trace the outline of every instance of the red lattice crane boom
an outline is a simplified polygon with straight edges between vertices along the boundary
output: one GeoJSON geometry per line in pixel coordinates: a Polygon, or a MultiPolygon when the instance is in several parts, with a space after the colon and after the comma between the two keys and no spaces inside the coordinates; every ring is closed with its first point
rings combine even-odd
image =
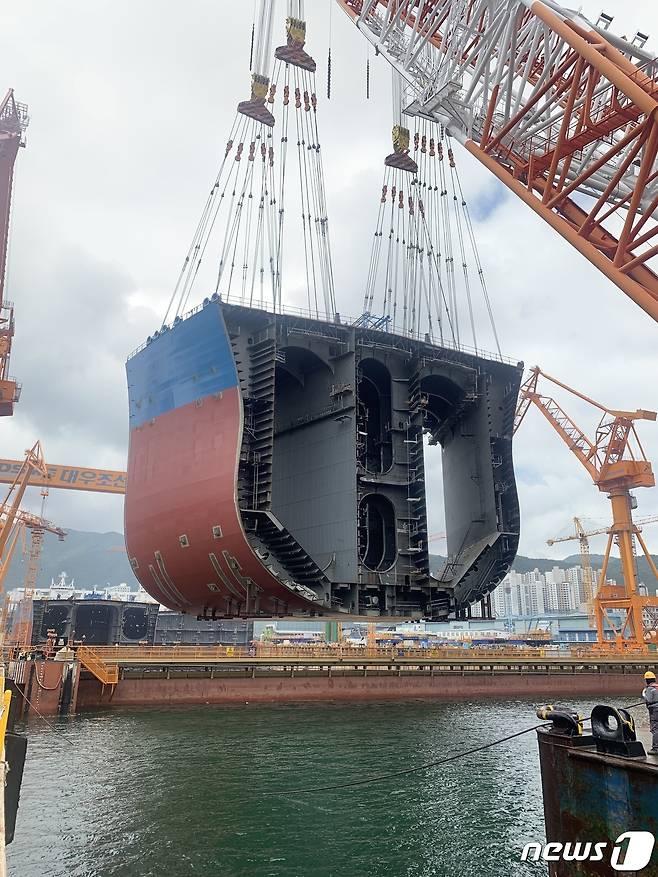
{"type": "Polygon", "coordinates": [[[658,277],[654,270],[658,253],[658,224],[652,219],[658,207],[658,63],[643,47],[646,37],[638,33],[631,43],[607,31],[611,19],[603,14],[596,24],[550,0],[423,0],[337,0],[369,41],[402,73],[408,84],[406,113],[439,121],[468,151],[658,322],[658,277]]]}
{"type": "Polygon", "coordinates": [[[24,145],[24,133],[28,123],[27,107],[15,100],[12,88],[0,102],[0,416],[13,415],[13,404],[18,401],[20,389],[16,382],[9,374],[9,364],[14,328],[14,317],[13,304],[5,298],[5,285],[14,165],[19,148],[24,145]]]}

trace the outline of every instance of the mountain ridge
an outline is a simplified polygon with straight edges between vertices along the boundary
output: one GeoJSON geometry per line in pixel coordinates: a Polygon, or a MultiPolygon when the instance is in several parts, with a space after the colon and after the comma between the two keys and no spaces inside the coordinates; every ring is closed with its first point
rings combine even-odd
{"type": "MultiPolygon", "coordinates": [[[[37,587],[44,588],[64,570],[70,579],[74,578],[77,588],[103,588],[125,582],[135,591],[139,586],[127,557],[123,534],[114,531],[102,532],[69,530],[65,540],[60,542],[54,534],[45,533],[40,570],[37,581],[37,587]]],[[[538,568],[543,574],[556,566],[563,569],[580,565],[580,554],[573,554],[561,559],[536,558],[517,555],[512,568],[521,574],[538,568]]],[[[22,586],[27,560],[18,547],[10,565],[5,584],[7,590],[22,586]]],[[[647,585],[651,594],[656,592],[656,584],[645,557],[637,560],[639,580],[647,585]]],[[[620,580],[621,572],[619,557],[610,557],[608,577],[620,580]]],[[[432,572],[436,571],[446,559],[440,555],[430,554],[430,565],[432,572]]],[[[592,554],[591,559],[593,569],[600,570],[603,560],[602,555],[592,554]]],[[[654,556],[654,562],[658,564],[658,557],[654,556]]]]}

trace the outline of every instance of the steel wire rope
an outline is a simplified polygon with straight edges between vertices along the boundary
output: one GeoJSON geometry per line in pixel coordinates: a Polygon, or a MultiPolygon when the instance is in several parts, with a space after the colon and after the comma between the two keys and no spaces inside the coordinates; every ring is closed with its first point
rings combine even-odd
{"type": "Polygon", "coordinates": [[[429,278],[435,277],[431,267],[435,268],[438,288],[434,293],[435,305],[437,312],[441,342],[444,342],[443,327],[443,308],[445,308],[447,320],[454,340],[454,331],[452,326],[441,275],[442,261],[440,234],[440,208],[438,193],[440,191],[437,178],[437,170],[438,160],[435,152],[434,160],[431,164],[429,174],[429,181],[427,191],[427,211],[424,221],[428,242],[429,278]],[[438,252],[434,243],[435,237],[438,244],[438,252]]]}
{"type": "Polygon", "coordinates": [[[336,311],[335,287],[331,246],[330,228],[323,163],[317,118],[317,101],[316,78],[313,73],[313,93],[316,105],[312,107],[309,122],[315,135],[315,155],[318,175],[316,182],[318,195],[320,216],[319,229],[323,245],[323,257],[325,265],[325,275],[327,287],[329,308],[328,317],[333,317],[336,311]]]}
{"type": "MultiPolygon", "coordinates": [[[[432,254],[433,260],[435,264],[439,287],[442,299],[446,312],[446,318],[451,331],[452,338],[454,344],[458,344],[450,310],[444,287],[441,279],[440,272],[441,263],[439,262],[439,258],[433,251],[432,254]]],[[[423,222],[426,229],[426,233],[429,238],[430,232],[427,227],[426,220],[423,218],[423,222]]],[[[443,332],[441,332],[441,339],[443,343],[443,332]]]]}
{"type": "Polygon", "coordinates": [[[255,253],[251,273],[251,281],[249,293],[249,307],[253,306],[254,289],[256,280],[256,273],[259,272],[261,279],[261,290],[262,288],[262,280],[264,269],[263,263],[264,257],[264,223],[265,201],[267,194],[267,153],[263,154],[263,146],[266,150],[265,143],[261,141],[261,148],[259,151],[259,159],[261,163],[261,174],[260,193],[256,225],[254,252],[255,253]]]}
{"type": "MultiPolygon", "coordinates": [[[[259,137],[260,142],[257,154],[261,162],[260,183],[260,194],[258,198],[258,209],[256,223],[254,247],[249,246],[249,254],[253,253],[253,263],[251,273],[251,281],[249,293],[249,305],[253,305],[253,295],[257,271],[260,277],[261,299],[263,294],[265,247],[265,231],[264,233],[266,204],[269,209],[269,190],[267,180],[268,157],[270,154],[266,140],[272,139],[272,130],[263,125],[259,137]]],[[[276,91],[276,82],[273,83],[272,102],[276,91]]],[[[248,269],[247,254],[245,249],[245,268],[248,269]]],[[[243,301],[246,301],[246,297],[243,293],[243,301]]]]}
{"type": "MultiPolygon", "coordinates": [[[[328,265],[328,278],[330,290],[332,315],[336,312],[335,282],[333,268],[333,261],[331,253],[331,245],[330,228],[323,160],[322,158],[316,107],[313,107],[312,123],[315,131],[315,137],[317,145],[317,156],[319,172],[319,188],[321,200],[322,216],[322,229],[323,235],[326,240],[326,257],[328,265]]],[[[316,76],[314,72],[313,77],[313,87],[317,103],[316,76]]]]}
{"type": "Polygon", "coordinates": [[[423,302],[427,307],[427,327],[430,340],[434,337],[432,313],[428,285],[426,278],[426,271],[429,277],[428,244],[424,234],[423,222],[425,207],[424,189],[426,184],[429,162],[429,154],[421,152],[419,168],[415,181],[415,226],[416,244],[418,252],[419,272],[416,286],[417,308],[417,337],[420,338],[422,333],[422,318],[423,302]]]}
{"type": "Polygon", "coordinates": [[[324,213],[320,189],[320,183],[322,175],[322,166],[319,156],[319,146],[316,127],[312,124],[312,97],[315,93],[314,80],[308,71],[301,70],[301,81],[304,89],[302,97],[304,103],[302,115],[302,126],[304,130],[306,142],[306,151],[309,169],[309,188],[308,203],[313,209],[313,221],[311,225],[316,241],[317,266],[324,303],[324,310],[327,317],[335,310],[330,282],[331,276],[327,259],[327,240],[323,232],[323,223],[324,213]]]}
{"type": "Polygon", "coordinates": [[[397,319],[399,279],[400,242],[400,226],[403,221],[401,218],[402,211],[400,207],[400,201],[399,196],[400,188],[397,191],[397,200],[395,212],[396,219],[395,244],[393,267],[393,326],[395,327],[397,319]]]}
{"type": "Polygon", "coordinates": [[[308,204],[308,192],[307,181],[305,177],[306,165],[306,153],[302,122],[300,114],[302,109],[302,96],[298,81],[298,67],[293,69],[295,100],[295,118],[297,134],[297,142],[298,162],[300,178],[300,199],[302,222],[302,231],[304,239],[305,253],[305,264],[307,288],[307,297],[309,312],[313,313],[312,298],[315,302],[315,313],[318,317],[317,287],[314,282],[315,278],[313,256],[312,240],[310,230],[310,208],[308,204]]]}
{"type": "MultiPolygon", "coordinates": [[[[415,253],[415,266],[413,314],[414,331],[415,337],[420,338],[422,331],[422,313],[424,296],[426,292],[425,285],[425,244],[421,221],[424,208],[422,193],[422,186],[421,177],[426,174],[427,156],[421,153],[418,169],[412,182],[413,216],[413,233],[415,253]]],[[[428,314],[427,319],[430,338],[433,336],[431,310],[428,303],[428,314]]]]}
{"type": "Polygon", "coordinates": [[[331,302],[328,281],[325,240],[322,234],[321,222],[323,215],[319,187],[320,183],[321,165],[318,159],[318,143],[317,130],[313,126],[311,117],[313,96],[315,95],[315,87],[312,75],[309,71],[301,70],[301,80],[303,87],[303,102],[302,125],[305,131],[306,147],[308,155],[310,171],[309,180],[310,202],[313,206],[313,228],[315,233],[318,258],[318,269],[324,302],[325,316],[331,310],[331,302]]]}
{"type": "MultiPolygon", "coordinates": [[[[202,263],[211,236],[220,211],[223,205],[227,189],[231,182],[232,178],[235,174],[234,188],[237,182],[241,163],[237,159],[237,149],[236,156],[231,163],[231,167],[220,196],[216,201],[215,207],[204,216],[201,236],[195,250],[195,260],[189,267],[188,275],[180,296],[176,316],[181,316],[184,311],[191,294],[194,284],[202,263]]],[[[238,145],[238,150],[243,147],[243,142],[247,129],[248,120],[245,116],[238,145]]]]}
{"type": "MultiPolygon", "coordinates": [[[[254,162],[247,160],[243,180],[243,185],[238,198],[237,204],[232,215],[232,222],[228,223],[225,235],[225,241],[231,252],[231,259],[226,292],[226,301],[230,300],[232,282],[234,274],[242,224],[244,204],[247,196],[247,188],[252,185],[254,166],[254,162]]],[[[249,230],[245,223],[244,231],[245,239],[245,250],[247,246],[247,238],[249,230]]],[[[255,122],[250,143],[255,142],[256,137],[255,130],[255,122]]]]}
{"type": "MultiPolygon", "coordinates": [[[[378,281],[380,275],[383,243],[384,224],[387,220],[388,206],[388,198],[394,174],[390,167],[385,166],[384,179],[382,186],[382,193],[379,200],[378,222],[375,233],[376,237],[373,244],[372,256],[373,254],[369,296],[364,311],[371,312],[374,304],[378,281]]],[[[389,252],[387,246],[387,257],[385,267],[384,265],[382,316],[387,316],[387,300],[388,268],[389,252]]]]}
{"type": "MultiPolygon", "coordinates": [[[[271,230],[273,218],[273,213],[276,209],[276,193],[274,189],[274,179],[270,162],[273,161],[274,152],[272,143],[262,142],[261,147],[262,171],[262,184],[259,212],[260,262],[258,267],[259,287],[259,301],[265,303],[265,259],[266,239],[267,245],[270,279],[271,283],[273,309],[276,313],[276,289],[274,267],[273,252],[278,252],[278,240],[271,230]],[[268,177],[271,181],[268,185],[268,177]]],[[[252,274],[252,285],[250,293],[250,306],[253,305],[253,299],[256,274],[256,266],[252,274]]],[[[268,135],[268,141],[273,139],[271,131],[268,135]]]]}
{"type": "Polygon", "coordinates": [[[300,80],[302,84],[302,94],[303,106],[300,110],[302,129],[304,133],[305,145],[305,155],[309,169],[308,178],[307,202],[309,207],[309,235],[315,239],[315,252],[317,256],[317,271],[321,287],[325,313],[328,309],[326,282],[323,263],[323,245],[319,231],[319,213],[316,187],[317,181],[317,162],[314,154],[314,140],[309,123],[310,105],[310,99],[308,83],[308,71],[300,70],[300,80]]]}
{"type": "MultiPolygon", "coordinates": [[[[421,153],[419,157],[424,171],[423,176],[429,179],[429,184],[425,183],[428,201],[429,209],[421,214],[421,224],[425,234],[428,269],[428,273],[431,278],[436,274],[437,288],[435,295],[435,304],[439,326],[441,343],[444,343],[443,323],[441,303],[445,309],[446,317],[454,345],[458,343],[452,316],[452,310],[449,305],[450,289],[447,298],[442,278],[441,267],[443,263],[441,249],[437,251],[434,245],[434,236],[440,243],[441,233],[446,224],[442,221],[442,201],[436,179],[436,169],[437,161],[430,162],[427,153],[421,153]],[[430,222],[433,216],[436,227],[435,234],[430,222]]],[[[424,183],[421,179],[421,189],[424,183]]]]}
{"type": "MultiPolygon", "coordinates": [[[[252,202],[254,167],[255,162],[248,158],[244,187],[240,195],[234,217],[233,225],[228,227],[227,232],[231,237],[235,234],[235,241],[228,284],[227,301],[229,297],[239,242],[245,196],[249,206],[252,202]],[[248,183],[251,195],[247,195],[246,188],[248,183]]],[[[251,240],[251,211],[248,206],[246,213],[246,220],[243,232],[244,237],[243,258],[243,301],[245,300],[244,289],[246,265],[248,266],[248,257],[252,255],[251,240]]],[[[272,138],[271,128],[261,123],[253,122],[249,156],[255,142],[264,143],[272,138]]],[[[277,60],[274,66],[271,81],[270,97],[273,101],[277,89],[280,64],[277,60]]],[[[261,197],[264,201],[268,199],[268,190],[265,182],[261,179],[261,197]]],[[[219,292],[223,267],[224,255],[220,264],[216,288],[216,292],[219,292]]],[[[257,260],[258,242],[253,252],[254,266],[257,260]]]]}
{"type": "Polygon", "coordinates": [[[446,160],[439,154],[439,176],[441,188],[440,195],[440,200],[442,216],[442,224],[447,282],[448,286],[448,299],[451,304],[451,309],[455,338],[455,342],[459,347],[461,342],[460,337],[459,316],[454,269],[454,258],[453,253],[449,210],[447,200],[448,191],[444,165],[446,160]]]}
{"type": "Polygon", "coordinates": [[[455,174],[460,195],[462,209],[466,218],[466,225],[474,255],[485,302],[487,309],[498,353],[502,356],[500,343],[494,316],[483,267],[481,261],[469,208],[463,193],[460,177],[458,169],[455,166],[455,174]]]}
{"type": "MultiPolygon", "coordinates": [[[[226,149],[220,167],[213,185],[208,196],[189,248],[180,271],[165,313],[162,325],[166,324],[170,312],[179,290],[193,255],[197,239],[202,232],[205,216],[212,208],[223,170],[229,155],[231,149],[226,149]]],[[[234,140],[239,119],[238,113],[236,114],[229,137],[228,143],[234,140]]]]}
{"type": "MultiPolygon", "coordinates": [[[[204,216],[199,240],[195,249],[195,260],[190,264],[186,282],[181,292],[176,316],[182,315],[188,301],[203,260],[208,243],[218,215],[224,202],[226,191],[235,170],[236,179],[239,172],[239,162],[234,158],[222,191],[213,210],[211,208],[204,216]]],[[[238,150],[243,146],[242,142],[247,129],[248,118],[244,117],[238,145],[238,150]]],[[[225,158],[230,154],[227,152],[225,158]]]]}
{"type": "MultiPolygon", "coordinates": [[[[261,139],[259,134],[251,141],[248,161],[251,166],[249,177],[249,192],[247,195],[247,200],[244,236],[244,243],[242,265],[242,301],[245,302],[247,280],[249,267],[248,258],[251,246],[251,235],[252,231],[251,226],[253,210],[253,199],[255,168],[255,160],[256,146],[261,139]]],[[[254,266],[256,263],[257,244],[254,250],[254,266]]]]}
{"type": "MultiPolygon", "coordinates": [[[[437,321],[439,325],[439,337],[443,345],[443,318],[442,305],[445,306],[443,300],[443,290],[441,278],[441,251],[437,255],[435,246],[433,229],[440,226],[435,217],[438,187],[436,183],[436,153],[428,163],[426,178],[422,180],[421,187],[423,202],[422,224],[425,232],[427,256],[428,299],[434,303],[437,321]],[[434,268],[437,273],[437,289],[434,288],[434,268]]],[[[431,311],[431,303],[428,307],[431,311]]]]}
{"type": "MultiPolygon", "coordinates": [[[[371,252],[363,304],[363,314],[371,311],[375,293],[379,267],[383,230],[383,225],[387,198],[385,193],[388,192],[388,184],[391,169],[385,165],[384,176],[384,181],[382,185],[382,195],[380,196],[376,223],[371,252]]],[[[386,295],[384,295],[384,309],[385,307],[386,295]]]]}
{"type": "Polygon", "coordinates": [[[403,325],[402,323],[403,334],[407,334],[408,318],[408,304],[409,290],[408,286],[409,268],[408,239],[406,218],[407,220],[407,206],[404,200],[405,191],[401,189],[402,199],[400,209],[402,229],[402,245],[401,250],[403,263],[402,264],[402,282],[403,304],[403,325]]]}
{"type": "Polygon", "coordinates": [[[410,330],[412,337],[420,337],[420,325],[422,300],[419,294],[422,272],[422,254],[418,234],[418,205],[413,194],[409,194],[409,214],[411,258],[411,303],[410,330]]]}
{"type": "Polygon", "coordinates": [[[184,311],[188,301],[203,260],[216,220],[223,205],[227,189],[233,176],[235,175],[234,187],[236,184],[240,169],[240,162],[237,158],[238,150],[242,149],[249,122],[248,117],[243,117],[236,155],[231,163],[230,169],[225,182],[224,187],[213,211],[209,211],[204,218],[200,238],[195,251],[195,259],[190,265],[186,282],[182,291],[177,310],[176,316],[180,316],[184,311]]]}
{"type": "MultiPolygon", "coordinates": [[[[223,242],[221,247],[216,286],[215,291],[218,292],[226,264],[226,260],[230,251],[232,238],[231,230],[235,223],[236,209],[236,196],[240,202],[241,192],[239,195],[241,174],[244,167],[243,158],[244,143],[248,141],[245,135],[241,140],[234,161],[236,170],[230,202],[227,211],[227,219],[223,242]]],[[[258,123],[245,117],[248,124],[251,120],[251,129],[247,124],[244,134],[250,129],[250,141],[253,137],[258,123]]],[[[215,212],[210,229],[211,234],[220,209],[215,212]]],[[[244,172],[245,185],[248,168],[244,172]]],[[[206,246],[209,239],[209,234],[206,239],[206,246]]]]}
{"type": "MultiPolygon", "coordinates": [[[[285,205],[277,201],[275,170],[275,157],[272,134],[267,138],[271,141],[268,147],[267,169],[269,182],[268,186],[270,194],[268,201],[267,224],[269,247],[269,259],[274,313],[281,304],[282,265],[283,228],[285,205]]],[[[282,161],[280,156],[278,165],[281,169],[281,173],[285,179],[287,164],[287,141],[284,145],[284,156],[282,161]]]]}
{"type": "MultiPolygon", "coordinates": [[[[272,266],[273,302],[275,314],[282,306],[282,276],[284,237],[285,205],[285,192],[287,168],[288,138],[290,114],[290,67],[287,63],[284,68],[284,90],[282,102],[280,152],[278,170],[278,198],[274,182],[275,176],[273,167],[270,174],[272,182],[273,199],[270,213],[271,245],[272,251],[275,255],[272,266]]],[[[282,68],[281,62],[277,61],[277,82],[282,68]]]]}
{"type": "Polygon", "coordinates": [[[407,228],[405,252],[405,277],[404,286],[407,296],[407,334],[413,336],[412,320],[413,308],[413,300],[415,293],[414,285],[415,275],[415,257],[413,237],[413,227],[411,201],[411,184],[409,181],[404,207],[405,219],[407,223],[407,228]]]}
{"type": "Polygon", "coordinates": [[[454,172],[453,160],[449,158],[449,163],[453,205],[457,231],[459,249],[462,260],[462,266],[467,303],[473,339],[473,344],[476,354],[478,349],[470,285],[470,280],[466,258],[460,213],[458,209],[458,201],[456,190],[454,172]]]}
{"type": "MultiPolygon", "coordinates": [[[[429,287],[429,270],[426,278],[425,271],[425,252],[423,248],[421,252],[421,268],[419,284],[419,288],[420,302],[425,301],[427,308],[427,324],[428,334],[430,341],[434,342],[434,324],[432,315],[430,294],[429,287]]],[[[420,325],[421,315],[419,310],[419,338],[420,336],[420,325]]]]}
{"type": "MultiPolygon", "coordinates": [[[[422,764],[384,773],[371,775],[360,779],[322,786],[298,788],[286,790],[279,789],[262,793],[266,796],[300,794],[337,790],[365,785],[420,772],[438,766],[447,764],[496,746],[529,733],[543,727],[549,727],[551,723],[542,722],[489,742],[467,750],[463,750],[445,758],[435,759],[422,764]]],[[[646,705],[643,701],[621,708],[627,710],[646,705]]],[[[580,719],[583,723],[591,720],[591,716],[580,719]]]]}
{"type": "Polygon", "coordinates": [[[311,251],[311,270],[309,270],[309,252],[311,248],[311,243],[307,233],[306,208],[304,178],[304,168],[305,150],[303,149],[299,113],[301,109],[301,94],[298,90],[297,79],[297,67],[294,72],[295,94],[295,119],[297,135],[297,147],[300,184],[300,195],[302,226],[307,292],[307,298],[309,313],[313,311],[311,299],[312,292],[316,307],[316,316],[318,315],[317,300],[317,290],[315,286],[311,287],[311,276],[314,276],[311,251]]]}
{"type": "Polygon", "coordinates": [[[432,305],[434,304],[441,343],[443,343],[443,332],[441,308],[441,302],[434,289],[433,260],[434,245],[431,230],[433,226],[432,217],[435,198],[433,196],[431,178],[435,163],[428,159],[423,166],[423,172],[418,181],[419,193],[418,197],[421,229],[424,239],[424,247],[426,271],[427,276],[424,280],[426,285],[425,290],[428,312],[428,324],[430,332],[430,339],[434,339],[434,332],[432,312],[432,305]]]}
{"type": "Polygon", "coordinates": [[[45,717],[18,686],[16,686],[16,690],[18,693],[28,705],[35,713],[59,739],[66,741],[71,746],[76,747],[76,744],[65,734],[61,731],[45,717]]]}
{"type": "MultiPolygon", "coordinates": [[[[262,124],[258,133],[254,133],[250,142],[245,175],[245,184],[239,200],[235,218],[234,217],[235,239],[227,292],[227,302],[229,297],[234,273],[238,257],[242,262],[242,303],[246,301],[246,284],[250,262],[252,258],[255,271],[258,258],[258,240],[253,247],[251,238],[252,232],[253,202],[256,144],[264,143],[263,136],[269,137],[270,128],[262,124]]],[[[261,193],[259,201],[264,197],[267,190],[261,175],[261,193]]],[[[262,160],[262,150],[258,150],[262,160]]]]}
{"type": "Polygon", "coordinates": [[[387,256],[384,286],[383,315],[389,316],[394,327],[395,324],[395,311],[394,282],[393,275],[395,256],[395,249],[394,245],[395,237],[396,201],[398,174],[393,170],[391,174],[390,199],[390,229],[388,239],[387,256]]]}

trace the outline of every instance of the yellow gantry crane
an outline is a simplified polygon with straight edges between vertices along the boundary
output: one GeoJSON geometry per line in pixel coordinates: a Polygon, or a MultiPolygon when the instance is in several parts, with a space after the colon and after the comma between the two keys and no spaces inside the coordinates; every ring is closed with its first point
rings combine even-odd
{"type": "MultiPolygon", "coordinates": [[[[583,594],[588,607],[588,611],[592,621],[595,621],[594,598],[596,592],[590,554],[589,536],[609,534],[610,527],[598,528],[586,531],[580,519],[574,515],[573,522],[575,531],[567,535],[547,540],[547,545],[552,546],[556,544],[574,540],[579,542],[581,565],[583,572],[583,594]]],[[[658,522],[658,515],[654,515],[635,520],[636,527],[658,522]]]]}
{"type": "Polygon", "coordinates": [[[658,626],[658,597],[639,595],[634,542],[639,543],[654,576],[658,581],[658,571],[639,529],[632,519],[632,510],[636,505],[630,490],[640,487],[654,487],[655,481],[651,464],[647,459],[636,431],[635,423],[641,420],[656,421],[656,412],[640,409],[633,411],[612,409],[594,400],[544,372],[536,365],[521,387],[514,427],[515,434],[532,404],[539,410],[585,468],[599,490],[606,493],[611,502],[612,524],[607,530],[608,540],[594,604],[598,641],[600,646],[611,646],[618,649],[644,649],[650,632],[658,626]],[[540,391],[540,378],[564,390],[603,413],[592,441],[552,396],[540,391]],[[607,569],[613,541],[619,547],[623,582],[622,586],[606,584],[607,569]]]}
{"type": "MultiPolygon", "coordinates": [[[[589,533],[586,532],[579,518],[574,516],[573,520],[574,524],[574,532],[566,536],[547,540],[547,545],[551,546],[557,543],[573,540],[579,540],[581,560],[581,567],[583,571],[583,594],[591,616],[593,617],[593,601],[595,593],[593,574],[591,563],[588,536],[594,535],[596,531],[589,533]]],[[[608,528],[606,528],[600,532],[607,532],[608,528]]]]}
{"type": "MultiPolygon", "coordinates": [[[[58,536],[61,542],[66,536],[66,532],[45,518],[21,512],[21,516],[17,524],[30,532],[30,543],[27,555],[27,564],[23,586],[23,595],[17,607],[10,638],[11,644],[21,648],[26,648],[30,645],[32,632],[33,601],[40,564],[44,533],[50,532],[58,536]]],[[[7,621],[7,595],[4,600],[0,637],[4,634],[7,621]]],[[[0,584],[0,595],[4,589],[4,575],[0,584]]]]}
{"type": "Polygon", "coordinates": [[[33,475],[41,476],[47,480],[48,473],[41,444],[38,440],[31,449],[26,450],[24,459],[12,479],[4,501],[0,506],[0,558],[2,557],[11,534],[12,529],[20,510],[20,506],[27,488],[33,475]]]}
{"type": "MultiPolygon", "coordinates": [[[[9,566],[21,534],[29,529],[30,535],[30,546],[23,598],[17,610],[17,620],[13,627],[12,640],[19,646],[28,645],[31,634],[32,600],[38,572],[44,531],[53,532],[62,540],[66,535],[63,530],[40,516],[21,510],[20,505],[31,479],[35,475],[46,479],[48,473],[40,442],[36,442],[34,446],[26,451],[25,458],[12,480],[6,496],[0,507],[0,597],[4,592],[4,585],[9,566]]],[[[2,628],[0,634],[3,638],[7,617],[6,597],[2,604],[2,628]]],[[[45,499],[48,491],[42,487],[42,495],[45,499]]]]}

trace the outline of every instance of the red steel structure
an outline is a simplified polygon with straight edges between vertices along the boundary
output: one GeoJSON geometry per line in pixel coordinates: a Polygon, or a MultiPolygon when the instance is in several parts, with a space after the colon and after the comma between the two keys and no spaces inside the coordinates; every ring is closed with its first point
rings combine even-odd
{"type": "Polygon", "coordinates": [[[470,152],[645,311],[658,321],[658,276],[651,267],[658,252],[658,225],[651,219],[658,206],[656,155],[658,151],[658,64],[643,48],[646,37],[638,32],[631,43],[607,31],[611,18],[602,14],[597,24],[548,0],[423,0],[337,0],[369,41],[402,73],[408,84],[406,113],[436,120],[470,152]]]}
{"type": "Polygon", "coordinates": [[[10,89],[0,103],[0,416],[12,415],[14,403],[18,401],[21,389],[14,379],[9,376],[9,362],[14,331],[14,312],[13,303],[5,299],[5,284],[7,261],[9,228],[14,165],[19,148],[25,145],[24,135],[28,122],[27,107],[15,100],[13,90],[10,89]]]}

